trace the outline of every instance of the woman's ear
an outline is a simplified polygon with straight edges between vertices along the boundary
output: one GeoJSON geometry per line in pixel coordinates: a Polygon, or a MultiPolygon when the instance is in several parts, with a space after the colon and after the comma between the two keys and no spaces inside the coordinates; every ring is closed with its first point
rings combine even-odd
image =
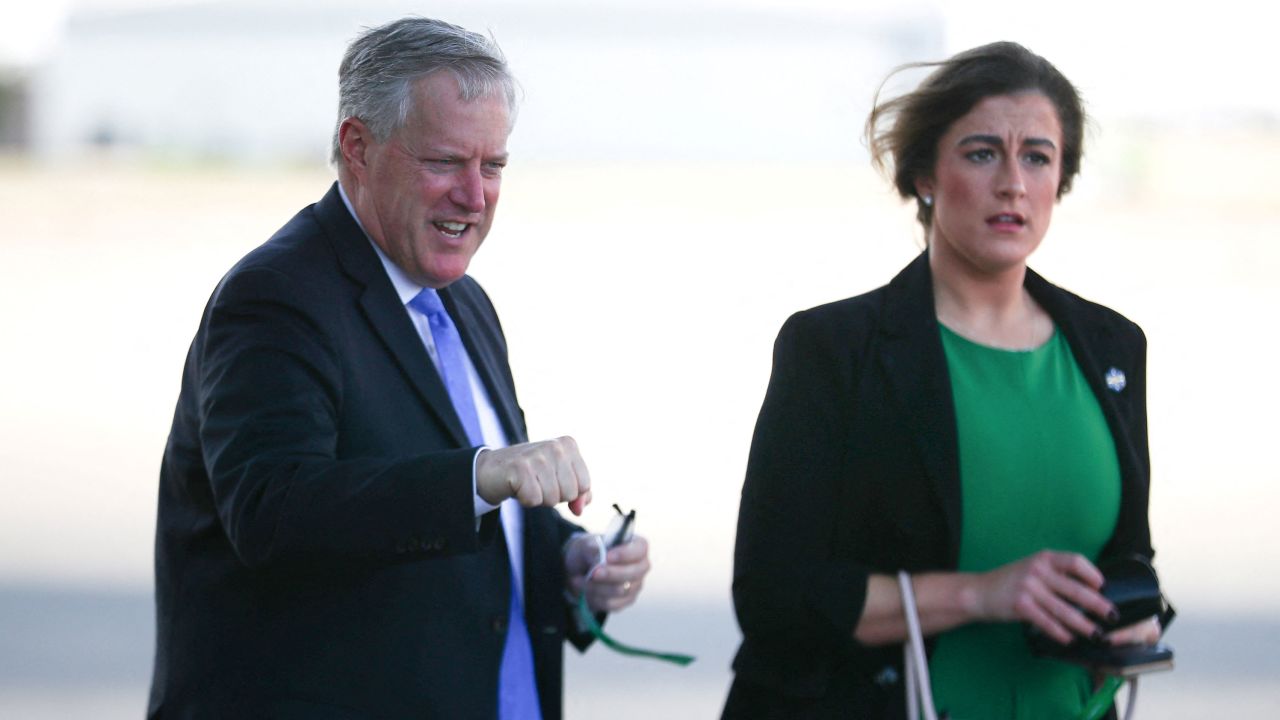
{"type": "Polygon", "coordinates": [[[914,183],[917,196],[921,198],[927,205],[932,205],[932,201],[934,193],[934,183],[932,178],[921,177],[916,179],[914,183]]]}

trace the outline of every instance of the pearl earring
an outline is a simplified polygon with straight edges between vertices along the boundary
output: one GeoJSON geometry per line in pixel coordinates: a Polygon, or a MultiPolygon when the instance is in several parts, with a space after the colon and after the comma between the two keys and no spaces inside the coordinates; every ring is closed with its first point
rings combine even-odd
{"type": "Polygon", "coordinates": [[[922,197],[923,204],[927,207],[932,207],[933,203],[933,195],[926,195],[922,197]]]}

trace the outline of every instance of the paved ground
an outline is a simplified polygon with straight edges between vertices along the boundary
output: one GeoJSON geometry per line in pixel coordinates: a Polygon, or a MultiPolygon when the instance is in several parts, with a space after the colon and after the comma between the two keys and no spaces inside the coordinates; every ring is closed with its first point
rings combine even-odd
{"type": "MultiPolygon", "coordinates": [[[[122,720],[141,717],[149,679],[153,632],[150,594],[142,592],[98,592],[0,586],[0,717],[27,720],[122,720]]],[[[626,658],[596,646],[583,656],[570,655],[567,670],[567,720],[681,718],[716,718],[730,678],[728,665],[739,638],[726,600],[723,604],[696,601],[680,604],[666,599],[612,618],[609,628],[620,640],[697,654],[697,662],[686,668],[626,658]]],[[[1194,609],[1182,614],[1167,639],[1176,648],[1177,670],[1146,677],[1140,689],[1140,718],[1200,720],[1209,717],[1273,717],[1280,708],[1280,694],[1275,691],[1275,678],[1280,676],[1280,622],[1264,617],[1225,617],[1198,613],[1194,609]]]]}

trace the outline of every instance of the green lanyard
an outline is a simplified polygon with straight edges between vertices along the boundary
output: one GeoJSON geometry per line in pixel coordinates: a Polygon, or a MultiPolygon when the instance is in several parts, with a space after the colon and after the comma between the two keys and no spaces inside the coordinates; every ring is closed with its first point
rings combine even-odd
{"type": "Polygon", "coordinates": [[[1114,698],[1124,681],[1120,676],[1108,676],[1100,687],[1084,706],[1080,716],[1080,720],[1097,720],[1102,717],[1113,704],[1114,698]]]}
{"type": "Polygon", "coordinates": [[[621,643],[605,633],[588,607],[585,592],[578,598],[577,609],[579,617],[594,637],[616,652],[630,656],[651,658],[672,663],[683,667],[689,665],[695,658],[689,655],[661,652],[643,649],[621,643]]]}
{"type": "MultiPolygon", "coordinates": [[[[576,606],[580,626],[585,626],[595,638],[599,639],[603,644],[618,653],[630,656],[651,658],[672,663],[684,667],[695,661],[693,656],[675,653],[668,653],[642,649],[622,643],[607,635],[596,620],[587,603],[585,585],[583,592],[579,597],[576,606]]],[[[603,536],[597,536],[600,550],[600,561],[586,574],[589,579],[596,569],[605,563],[606,546],[612,547],[629,541],[634,531],[635,509],[626,514],[614,503],[614,508],[618,514],[611,528],[605,533],[609,540],[605,541],[603,536]]]]}

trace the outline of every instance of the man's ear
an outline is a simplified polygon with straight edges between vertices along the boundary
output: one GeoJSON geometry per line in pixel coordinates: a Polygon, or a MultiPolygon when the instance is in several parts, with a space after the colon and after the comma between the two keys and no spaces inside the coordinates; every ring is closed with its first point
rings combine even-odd
{"type": "Polygon", "coordinates": [[[344,164],[348,170],[358,177],[363,177],[367,167],[367,153],[375,141],[371,132],[365,123],[357,117],[348,117],[342,121],[339,130],[339,145],[344,164]]]}

